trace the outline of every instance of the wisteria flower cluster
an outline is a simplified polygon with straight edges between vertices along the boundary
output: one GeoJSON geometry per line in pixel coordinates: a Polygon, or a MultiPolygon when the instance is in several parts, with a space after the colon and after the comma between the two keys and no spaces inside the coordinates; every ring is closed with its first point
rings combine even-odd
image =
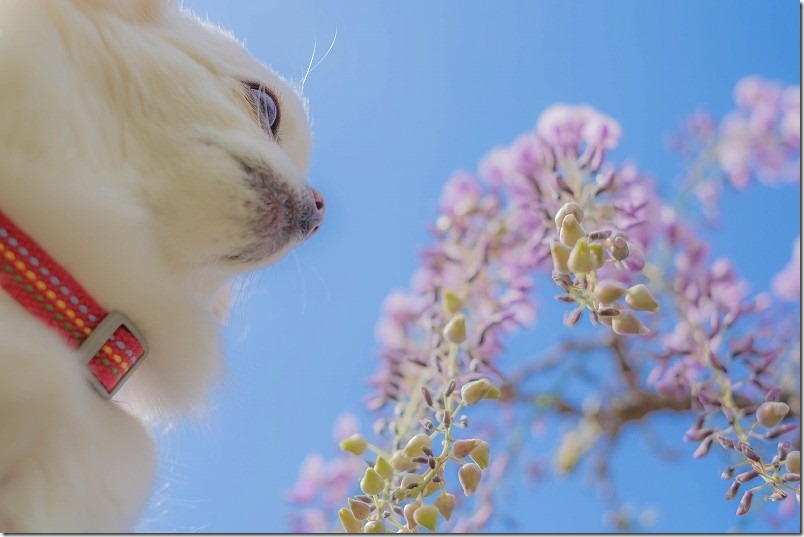
{"type": "MultiPolygon", "coordinates": [[[[557,470],[569,472],[602,435],[616,436],[625,424],[666,408],[691,412],[694,422],[683,439],[699,443],[693,456],[704,457],[715,445],[734,453],[734,461],[722,474],[732,481],[725,498],[734,499],[742,485],[756,479],[762,483],[742,492],[737,515],[747,514],[759,490],[767,490],[772,502],[800,492],[800,434],[796,422],[800,412],[798,322],[778,315],[770,294],[753,295],[727,259],[709,260],[709,247],[680,216],[680,209],[659,199],[652,181],[633,165],[611,163],[607,153],[617,146],[622,130],[615,120],[588,106],[554,105],[543,112],[534,131],[523,135],[509,147],[494,149],[481,163],[478,174],[456,173],[443,188],[439,216],[432,229],[436,244],[423,251],[421,266],[411,280],[410,290],[389,294],[376,329],[382,366],[370,381],[376,390],[367,407],[377,413],[372,440],[354,430],[338,440],[344,455],[330,463],[340,470],[337,493],[316,504],[306,475],[295,487],[293,500],[304,506],[305,519],[296,518],[296,531],[323,531],[335,512],[345,532],[411,532],[469,528],[456,519],[466,500],[500,477],[484,429],[473,416],[475,406],[490,409],[518,404],[521,378],[506,375],[500,362],[506,337],[537,322],[534,290],[548,283],[560,289],[556,300],[571,306],[563,322],[573,328],[585,315],[605,336],[593,344],[610,349],[623,376],[623,397],[578,413],[558,395],[540,399],[559,414],[578,415],[577,428],[564,436],[557,450],[557,470]],[[343,495],[351,478],[352,494],[343,495]]],[[[707,163],[691,165],[689,180],[699,191],[714,175],[692,176],[715,168],[737,188],[756,175],[764,182],[789,181],[800,157],[791,146],[799,134],[789,118],[801,108],[789,89],[751,77],[737,84],[738,108],[715,129],[713,121],[699,115],[691,138],[677,146],[707,163]]],[[[775,279],[774,288],[783,300],[796,300],[797,258],[775,279]]],[[[493,512],[486,493],[475,507],[472,529],[482,526],[493,512]]],[[[510,453],[496,458],[508,464],[510,453]]]]}
{"type": "Polygon", "coordinates": [[[734,91],[735,109],[727,114],[717,123],[709,113],[700,111],[687,120],[684,134],[673,138],[672,145],[687,161],[686,187],[694,192],[700,201],[707,216],[713,220],[717,217],[717,202],[726,185],[744,191],[755,179],[766,185],[800,182],[800,88],[796,86],[786,87],[779,83],[752,76],[739,80],[734,91]]]}

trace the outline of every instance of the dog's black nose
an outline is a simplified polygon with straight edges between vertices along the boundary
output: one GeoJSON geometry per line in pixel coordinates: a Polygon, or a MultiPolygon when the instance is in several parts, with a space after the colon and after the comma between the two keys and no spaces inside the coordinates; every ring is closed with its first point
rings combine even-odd
{"type": "Polygon", "coordinates": [[[308,239],[316,233],[320,227],[325,213],[325,203],[322,195],[316,188],[311,188],[313,199],[314,209],[311,210],[311,214],[308,223],[308,231],[306,232],[305,239],[308,239]]]}

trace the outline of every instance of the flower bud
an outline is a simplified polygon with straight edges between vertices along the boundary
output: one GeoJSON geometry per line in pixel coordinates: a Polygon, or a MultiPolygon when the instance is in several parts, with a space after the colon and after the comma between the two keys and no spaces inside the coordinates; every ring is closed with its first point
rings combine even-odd
{"type": "Polygon", "coordinates": [[[760,456],[746,443],[740,443],[740,451],[749,459],[755,462],[760,462],[761,460],[760,456]]]}
{"type": "Polygon", "coordinates": [[[738,506],[736,513],[739,516],[746,514],[750,509],[752,501],[753,496],[753,492],[750,490],[745,492],[738,506]]]}
{"type": "Polygon", "coordinates": [[[580,319],[582,312],[582,306],[581,308],[577,308],[565,314],[564,319],[564,324],[569,327],[575,326],[580,319]]]}
{"type": "Polygon", "coordinates": [[[736,476],[736,481],[740,483],[745,483],[755,478],[759,475],[758,471],[754,470],[749,470],[751,471],[744,472],[736,476]]]}
{"type": "Polygon", "coordinates": [[[785,462],[785,466],[790,473],[800,474],[800,451],[796,450],[797,451],[790,451],[787,455],[785,462]]]}
{"type": "Polygon", "coordinates": [[[626,286],[620,282],[613,280],[601,280],[596,285],[593,293],[599,301],[605,304],[610,304],[616,301],[626,293],[626,286]]]}
{"type": "Polygon", "coordinates": [[[620,234],[616,234],[611,240],[611,245],[609,250],[615,260],[621,261],[627,258],[629,254],[629,250],[628,243],[624,236],[620,234]]]}
{"type": "Polygon", "coordinates": [[[416,468],[416,465],[409,460],[413,457],[408,457],[404,454],[402,450],[398,450],[393,453],[391,458],[389,462],[392,467],[396,470],[401,471],[406,471],[411,470],[416,468]]]}
{"type": "Polygon", "coordinates": [[[422,476],[415,474],[406,474],[403,478],[400,484],[400,488],[404,490],[411,490],[418,487],[422,481],[422,476]]]}
{"type": "Polygon", "coordinates": [[[625,300],[634,310],[643,311],[657,312],[659,308],[659,305],[655,298],[647,287],[643,284],[637,284],[626,291],[626,296],[625,300]]]}
{"type": "Polygon", "coordinates": [[[732,449],[734,446],[734,442],[730,439],[726,437],[721,435],[716,435],[716,439],[721,446],[725,449],[732,449]]]}
{"type": "Polygon", "coordinates": [[[379,520],[374,520],[366,523],[363,529],[363,533],[385,533],[387,532],[385,524],[379,520]]]}
{"type": "Polygon", "coordinates": [[[501,394],[500,390],[485,378],[469,382],[461,387],[461,396],[465,405],[471,405],[476,403],[482,399],[498,399],[501,394]]]}
{"type": "Polygon", "coordinates": [[[570,271],[567,264],[572,248],[556,240],[552,240],[550,244],[554,272],[560,274],[568,274],[570,271]]]}
{"type": "Polygon", "coordinates": [[[385,489],[385,480],[372,468],[367,468],[363,478],[360,482],[360,487],[363,492],[371,496],[380,494],[385,489]]]}
{"type": "Polygon", "coordinates": [[[462,465],[458,472],[459,481],[463,489],[466,496],[470,496],[476,489],[479,484],[481,478],[482,472],[478,465],[474,463],[467,463],[462,465]]]}
{"type": "Polygon", "coordinates": [[[567,214],[564,218],[561,224],[559,234],[559,238],[561,242],[568,246],[573,247],[579,239],[585,236],[585,232],[574,214],[567,214]]]}
{"type": "Polygon", "coordinates": [[[469,455],[470,452],[474,449],[478,442],[478,439],[462,439],[454,442],[452,450],[453,454],[456,458],[463,458],[469,455]]]}
{"type": "Polygon", "coordinates": [[[350,510],[344,507],[338,511],[338,516],[344,529],[346,533],[357,533],[361,532],[361,525],[350,510]]]}
{"type": "Polygon", "coordinates": [[[693,458],[700,458],[706,456],[709,452],[713,443],[713,437],[710,436],[706,438],[700,443],[698,447],[693,454],[693,458]]]}
{"type": "Polygon", "coordinates": [[[348,500],[349,508],[352,513],[357,520],[363,520],[367,518],[370,513],[370,507],[367,503],[349,498],[348,500]]]}
{"type": "Polygon", "coordinates": [[[450,519],[456,504],[456,497],[449,493],[444,493],[435,500],[434,504],[439,511],[448,522],[450,519]]]}
{"type": "Polygon", "coordinates": [[[755,418],[760,424],[766,427],[772,427],[778,424],[788,413],[790,409],[787,403],[771,401],[769,402],[764,402],[757,408],[755,418]]]}
{"type": "Polygon", "coordinates": [[[408,528],[412,530],[416,527],[416,523],[414,517],[415,511],[421,507],[421,503],[417,501],[406,504],[403,510],[403,515],[407,523],[408,528]]]}
{"type": "Polygon", "coordinates": [[[620,315],[613,317],[611,325],[614,332],[620,335],[643,335],[649,332],[648,328],[644,326],[636,316],[629,312],[625,311],[620,313],[620,315]]]}
{"type": "Polygon", "coordinates": [[[630,242],[628,244],[628,256],[622,261],[626,268],[634,272],[641,271],[644,267],[646,262],[644,253],[638,246],[630,242]]]}
{"type": "Polygon", "coordinates": [[[470,453],[470,457],[482,470],[488,467],[490,451],[488,443],[479,439],[477,445],[470,453]]]}
{"type": "Polygon", "coordinates": [[[389,462],[382,456],[378,456],[374,466],[375,471],[384,479],[390,478],[393,474],[393,469],[389,462]]]}
{"type": "Polygon", "coordinates": [[[788,472],[782,475],[782,479],[787,482],[799,482],[800,480],[800,474],[796,473],[788,472]]]}
{"type": "Polygon", "coordinates": [[[367,449],[367,443],[364,437],[360,434],[353,434],[339,443],[339,447],[343,450],[351,453],[355,455],[360,455],[367,449]]]}
{"type": "Polygon", "coordinates": [[[604,254],[602,246],[596,243],[590,244],[586,239],[580,239],[575,244],[569,257],[567,264],[569,269],[574,273],[587,273],[595,271],[603,265],[604,261],[604,254]]]}
{"type": "Polygon", "coordinates": [[[416,523],[421,526],[426,528],[432,532],[436,531],[437,524],[440,514],[438,509],[432,505],[423,505],[414,512],[413,517],[416,523]]]}
{"type": "Polygon", "coordinates": [[[578,463],[582,454],[580,437],[577,431],[568,431],[562,438],[556,454],[557,456],[557,463],[559,471],[563,474],[568,473],[574,469],[578,463]]]}
{"type": "Polygon", "coordinates": [[[701,429],[691,429],[686,432],[684,436],[684,440],[689,441],[699,442],[712,433],[714,429],[708,428],[701,429]]]}
{"type": "Polygon", "coordinates": [[[443,310],[448,316],[452,316],[460,312],[463,306],[462,301],[457,295],[450,291],[447,290],[443,292],[441,299],[441,305],[443,310]]]}
{"type": "Polygon", "coordinates": [[[410,439],[403,450],[404,455],[409,458],[420,456],[424,454],[422,448],[426,448],[430,449],[432,447],[430,437],[423,433],[419,433],[410,439]]]}
{"type": "Polygon", "coordinates": [[[578,223],[583,222],[584,213],[581,207],[576,202],[567,202],[559,209],[554,218],[555,224],[558,231],[561,227],[564,220],[567,215],[572,214],[578,223]]]}
{"type": "Polygon", "coordinates": [[[452,343],[459,344],[464,342],[466,338],[465,316],[462,314],[458,314],[450,320],[444,329],[443,334],[446,339],[452,343]]]}
{"type": "Polygon", "coordinates": [[[734,481],[730,486],[725,495],[725,500],[730,500],[734,498],[739,490],[740,486],[740,482],[734,481]]]}

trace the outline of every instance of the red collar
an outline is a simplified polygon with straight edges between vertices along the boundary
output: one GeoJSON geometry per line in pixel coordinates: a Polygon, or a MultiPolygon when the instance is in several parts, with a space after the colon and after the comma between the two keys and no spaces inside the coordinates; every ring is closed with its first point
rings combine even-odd
{"type": "Polygon", "coordinates": [[[129,377],[143,359],[147,351],[145,340],[127,318],[116,310],[108,313],[95,302],[79,283],[0,211],[0,286],[33,315],[58,332],[70,346],[77,349],[81,360],[87,365],[87,377],[98,392],[107,399],[111,398],[129,377]]]}

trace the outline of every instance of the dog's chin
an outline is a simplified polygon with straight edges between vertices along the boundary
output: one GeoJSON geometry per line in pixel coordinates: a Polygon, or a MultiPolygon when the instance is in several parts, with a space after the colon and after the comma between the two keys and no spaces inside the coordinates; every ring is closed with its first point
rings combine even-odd
{"type": "Polygon", "coordinates": [[[296,237],[278,238],[269,240],[262,242],[256,242],[239,250],[226,255],[222,261],[229,270],[236,272],[247,272],[259,268],[270,265],[280,260],[289,251],[303,240],[300,231],[296,237]]]}

